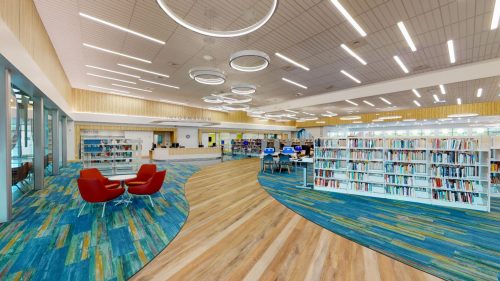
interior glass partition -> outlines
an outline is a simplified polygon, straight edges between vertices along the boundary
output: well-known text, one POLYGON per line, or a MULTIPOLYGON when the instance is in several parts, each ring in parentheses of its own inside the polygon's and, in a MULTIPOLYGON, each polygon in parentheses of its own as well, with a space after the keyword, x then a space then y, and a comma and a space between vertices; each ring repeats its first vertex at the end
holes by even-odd
POLYGON ((44 156, 44 170, 45 176, 49 176, 53 175, 52 170, 52 163, 53 159, 52 154, 52 144, 53 146, 52 139, 52 116, 51 112, 48 108, 44 108, 44 123, 45 131, 44 129, 45 136, 45 140, 44 145, 45 143, 44 156))

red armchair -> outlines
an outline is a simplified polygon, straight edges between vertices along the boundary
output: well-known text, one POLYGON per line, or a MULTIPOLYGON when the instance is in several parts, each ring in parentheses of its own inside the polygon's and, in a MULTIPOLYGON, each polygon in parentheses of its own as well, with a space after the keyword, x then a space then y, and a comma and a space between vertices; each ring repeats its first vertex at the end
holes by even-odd
POLYGON ((120 181, 111 181, 107 178, 102 175, 100 171, 96 168, 88 168, 90 169, 85 169, 80 171, 80 178, 93 179, 97 179, 102 182, 102 183, 106 188, 111 189, 120 187, 120 181))
POLYGON ((80 194, 83 200, 85 201, 78 214, 78 218, 79 217, 87 203, 104 203, 102 212, 101 217, 103 217, 105 211, 106 203, 122 195, 126 190, 122 187, 111 189, 107 188, 100 179, 94 178, 79 178, 77 181, 80 194))
MULTIPOLYGON (((157 172, 156 172, 150 180, 146 183, 142 185, 140 185, 130 186, 128 189, 128 193, 136 195, 148 196, 150 200, 152 207, 154 207, 154 204, 150 195, 160 191, 161 188, 165 178, 166 174, 166 170, 163 171, 157 172)), ((165 198, 161 192, 160 193, 160 194, 165 200, 165 198)))
POLYGON ((130 186, 141 185, 146 184, 148 180, 152 178, 155 173, 157 168, 155 164, 142 164, 138 172, 136 177, 125 181, 126 185, 130 187, 130 186))

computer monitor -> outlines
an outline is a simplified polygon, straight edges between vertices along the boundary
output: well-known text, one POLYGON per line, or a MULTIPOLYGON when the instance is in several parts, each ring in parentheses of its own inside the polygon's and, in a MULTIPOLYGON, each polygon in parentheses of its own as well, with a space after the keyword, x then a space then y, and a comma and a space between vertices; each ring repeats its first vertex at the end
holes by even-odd
POLYGON ((275 150, 274 148, 265 148, 264 150, 264 154, 268 155, 269 154, 274 154, 275 150))
POLYGON ((282 153, 285 154, 291 154, 295 153, 294 149, 292 147, 286 146, 284 147, 283 148, 282 153))
POLYGON ((296 148, 294 148, 296 152, 301 152, 302 150, 302 146, 298 145, 296 146, 294 147, 296 148))
POLYGON ((244 142, 243 140, 243 144, 244 146, 248 146, 249 143, 246 139, 244 142))

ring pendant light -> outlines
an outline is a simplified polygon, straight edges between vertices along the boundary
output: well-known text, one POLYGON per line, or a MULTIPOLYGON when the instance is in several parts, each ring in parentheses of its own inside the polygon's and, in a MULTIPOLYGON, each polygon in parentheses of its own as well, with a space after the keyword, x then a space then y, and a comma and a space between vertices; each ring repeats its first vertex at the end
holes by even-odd
POLYGON ((219 104, 224 102, 224 100, 223 99, 216 96, 205 96, 207 97, 203 97, 202 100, 207 103, 215 104, 219 104))
POLYGON ((252 98, 247 96, 243 96, 231 93, 225 93, 227 94, 222 94, 216 95, 214 96, 218 97, 223 100, 224 103, 233 104, 242 104, 247 103, 252 101, 252 98))
POLYGON ((255 85, 247 84, 238 84, 236 85, 232 85, 231 88, 231 92, 238 95, 250 95, 255 93, 256 91, 256 87, 255 85))
POLYGON ((233 53, 230 57, 229 63, 232 69, 244 72, 254 72, 266 69, 270 62, 270 57, 266 53, 256 50, 243 50, 233 53), (238 61, 244 58, 248 58, 249 57, 253 57, 261 60, 263 62, 254 66, 245 66, 237 63, 238 61))
POLYGON ((229 111, 245 111, 249 109, 249 105, 243 104, 225 104, 221 106, 223 107, 222 108, 229 111))
POLYGON ((226 78, 224 74, 223 71, 220 70, 216 68, 204 67, 198 67, 190 70, 189 73, 190 77, 199 83, 209 85, 220 85, 226 82, 226 78))
POLYGON ((242 29, 229 31, 212 30, 199 27, 189 23, 180 17, 171 10, 165 2, 165 0, 156 0, 157 3, 164 12, 171 18, 180 25, 197 33, 202 34, 207 36, 218 37, 236 37, 248 34, 255 31, 260 28, 268 22, 275 12, 277 8, 278 4, 278 0, 272 0, 271 8, 265 16, 260 20, 252 25, 249 26, 242 29))

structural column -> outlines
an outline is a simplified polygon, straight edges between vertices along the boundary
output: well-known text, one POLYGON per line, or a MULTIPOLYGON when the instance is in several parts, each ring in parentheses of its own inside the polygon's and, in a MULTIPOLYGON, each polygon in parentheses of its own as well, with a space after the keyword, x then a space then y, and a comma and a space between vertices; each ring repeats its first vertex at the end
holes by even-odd
POLYGON ((59 172, 59 164, 60 156, 59 145, 60 147, 59 138, 59 110, 55 110, 53 111, 52 112, 52 163, 52 169, 53 175, 57 175, 59 172))
POLYGON ((44 186, 44 182, 45 160, 44 162, 45 154, 45 149, 44 142, 45 144, 44 104, 43 98, 39 96, 33 96, 33 128, 34 150, 34 189, 42 189, 44 186))
POLYGON ((61 124, 62 144, 62 156, 61 154, 62 162, 62 167, 67 166, 67 148, 68 150, 67 143, 67 118, 66 116, 62 116, 61 119, 61 124))
POLYGON ((11 154, 11 127, 10 129, 11 115, 10 103, 11 95, 11 81, 10 72, 3 67, 0 67, 0 143, 3 145, 0 145, 0 223, 5 222, 10 220, 12 215, 12 193, 11 154))

